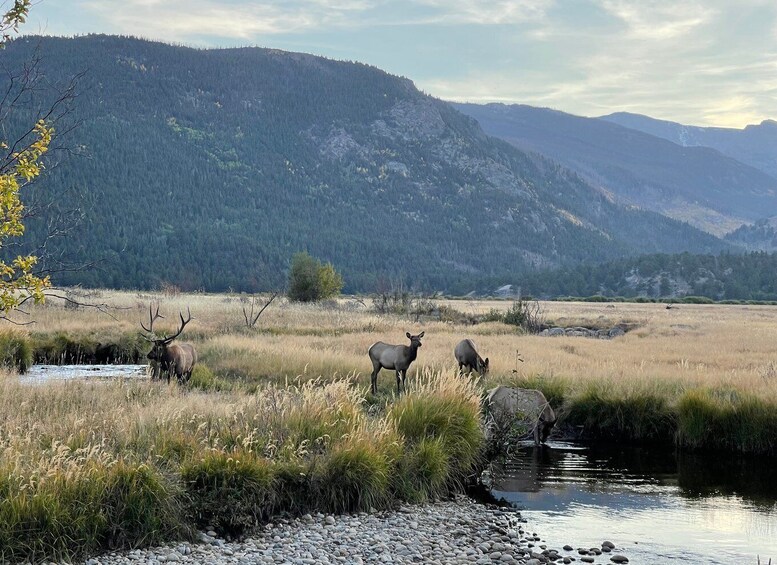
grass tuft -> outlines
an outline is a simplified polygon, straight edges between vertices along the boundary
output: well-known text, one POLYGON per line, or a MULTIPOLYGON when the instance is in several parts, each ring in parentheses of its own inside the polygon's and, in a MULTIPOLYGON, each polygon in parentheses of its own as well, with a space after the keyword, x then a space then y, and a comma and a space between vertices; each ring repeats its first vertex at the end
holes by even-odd
POLYGON ((206 454, 202 459, 184 464, 181 469, 181 476, 190 504, 190 512, 194 523, 200 528, 213 527, 220 535, 239 536, 269 517, 274 506, 273 473, 271 463, 249 452, 237 451, 232 453, 214 452, 206 454))

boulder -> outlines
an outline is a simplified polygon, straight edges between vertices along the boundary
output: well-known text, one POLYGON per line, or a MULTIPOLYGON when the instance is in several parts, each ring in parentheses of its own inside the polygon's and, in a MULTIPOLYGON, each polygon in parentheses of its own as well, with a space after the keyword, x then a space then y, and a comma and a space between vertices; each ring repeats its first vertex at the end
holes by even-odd
POLYGON ((486 420, 486 438, 490 443, 501 445, 527 435, 532 435, 536 446, 545 442, 556 422, 556 415, 542 392, 538 390, 499 386, 488 391, 485 402, 486 420))

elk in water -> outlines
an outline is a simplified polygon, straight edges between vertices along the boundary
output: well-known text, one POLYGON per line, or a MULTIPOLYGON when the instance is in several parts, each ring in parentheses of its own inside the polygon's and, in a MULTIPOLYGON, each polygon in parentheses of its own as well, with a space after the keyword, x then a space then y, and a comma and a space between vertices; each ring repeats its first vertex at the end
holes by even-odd
POLYGON ((416 359, 418 348, 421 347, 421 338, 423 338, 425 331, 415 336, 406 331, 407 338, 410 339, 410 345, 393 345, 382 342, 376 342, 369 348, 368 353, 373 365, 373 370, 371 376, 371 390, 373 394, 377 393, 377 375, 382 368, 396 371, 397 394, 401 392, 400 388, 405 389, 406 373, 411 363, 416 359))
POLYGON ((170 382, 171 374, 175 374, 178 382, 182 384, 188 382, 197 359, 197 355, 194 346, 188 343, 172 343, 182 332, 184 328, 192 319, 189 309, 187 308, 188 319, 184 320, 183 314, 179 312, 181 323, 180 327, 176 333, 170 336, 166 336, 156 340, 153 333, 153 321, 159 317, 159 307, 153 316, 149 307, 150 323, 148 329, 141 321, 141 327, 152 337, 144 336, 147 340, 152 342, 153 346, 147 357, 152 363, 152 367, 156 364, 158 368, 158 374, 156 368, 152 369, 152 377, 161 376, 162 371, 167 374, 167 382, 170 382))
POLYGON ((466 366, 469 372, 476 371, 481 377, 485 377, 489 369, 489 359, 487 358, 484 360, 477 352, 474 342, 470 339, 464 339, 455 346, 454 354, 459 366, 460 375, 466 366))

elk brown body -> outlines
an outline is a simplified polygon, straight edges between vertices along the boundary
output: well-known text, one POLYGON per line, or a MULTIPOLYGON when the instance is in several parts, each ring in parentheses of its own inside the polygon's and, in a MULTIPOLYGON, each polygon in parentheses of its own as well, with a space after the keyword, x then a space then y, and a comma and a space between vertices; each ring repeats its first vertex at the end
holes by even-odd
POLYGON ((377 375, 382 368, 396 371, 397 394, 401 392, 400 388, 405 389, 406 374, 410 365, 417 357, 418 348, 421 347, 421 338, 425 335, 425 331, 415 336, 406 331, 406 336, 410 341, 410 345, 393 345, 378 341, 369 347, 368 353, 373 365, 373 370, 371 376, 371 390, 373 394, 377 393, 377 375))
POLYGON ((460 375, 465 366, 470 372, 475 371, 482 376, 487 375, 489 368, 489 359, 487 358, 484 360, 477 352, 474 342, 470 339, 463 339, 454 347, 454 354, 459 366, 460 375))
POLYGON ((182 332, 184 328, 191 320, 191 315, 187 308, 188 319, 184 320, 183 315, 180 314, 181 325, 177 332, 171 336, 166 336, 160 339, 154 339, 153 335, 153 322, 160 317, 158 306, 156 312, 153 316, 149 307, 150 324, 148 328, 141 322, 141 327, 152 336, 145 338, 152 342, 153 346, 147 357, 152 363, 152 378, 161 377, 161 373, 166 373, 168 385, 172 374, 175 375, 179 383, 183 384, 189 381, 194 367, 197 361, 197 354, 193 345, 188 343, 172 343, 182 332))

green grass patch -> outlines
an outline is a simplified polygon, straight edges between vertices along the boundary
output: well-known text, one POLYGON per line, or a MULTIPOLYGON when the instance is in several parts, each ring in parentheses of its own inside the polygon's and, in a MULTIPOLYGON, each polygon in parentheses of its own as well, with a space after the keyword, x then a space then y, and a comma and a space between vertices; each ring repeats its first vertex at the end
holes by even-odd
POLYGON ((146 466, 117 462, 108 466, 90 462, 76 472, 54 471, 30 481, 16 477, 6 470, 0 480, 0 562, 39 561, 52 558, 76 559, 105 550, 124 549, 157 543, 188 536, 188 530, 180 518, 180 497, 160 473, 146 466))
POLYGON ((582 427, 583 436, 590 439, 615 439, 642 442, 662 441, 673 440, 676 427, 676 415, 666 396, 647 390, 627 392, 599 383, 588 387, 578 395, 570 398, 564 406, 563 417, 565 423, 582 427))
POLYGON ((190 519, 200 528, 212 525, 220 535, 240 536, 270 516, 275 504, 274 497, 272 464, 268 460, 257 457, 254 453, 237 451, 229 453, 215 451, 207 454, 201 459, 184 464, 181 469, 181 476, 190 504, 190 519))
POLYGON ((9 330, 0 332, 0 366, 15 370, 21 373, 25 373, 34 362, 33 347, 29 336, 20 332, 9 330))
POLYGON ((93 334, 72 334, 61 332, 51 334, 32 334, 31 338, 35 363, 47 364, 134 364, 145 362, 146 355, 150 348, 149 344, 139 335, 135 333, 122 334, 118 336, 109 336, 93 334))
POLYGON ((678 402, 679 444, 683 447, 702 449, 712 449, 755 454, 773 454, 777 445, 777 404, 743 393, 700 389, 686 392, 678 402))
POLYGON ((379 444, 375 444, 367 438, 361 438, 338 446, 328 453, 318 465, 314 480, 315 506, 326 511, 338 513, 386 507, 389 500, 389 479, 391 468, 389 459, 379 444))
POLYGON ((447 484, 450 489, 460 489, 466 479, 480 461, 484 444, 483 433, 480 424, 480 412, 467 400, 451 395, 435 395, 432 390, 432 394, 410 394, 402 396, 389 410, 389 418, 395 423, 397 431, 405 440, 408 447, 413 448, 425 440, 438 439, 449 457, 447 484))

